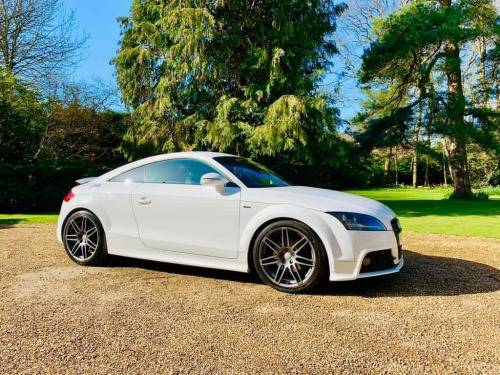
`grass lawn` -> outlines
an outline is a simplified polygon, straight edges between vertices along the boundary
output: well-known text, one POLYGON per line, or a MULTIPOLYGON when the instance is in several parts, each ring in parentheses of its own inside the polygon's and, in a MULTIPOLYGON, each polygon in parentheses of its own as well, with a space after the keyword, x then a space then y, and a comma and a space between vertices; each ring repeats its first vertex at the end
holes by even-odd
POLYGON ((492 195, 488 201, 464 201, 448 200, 444 197, 452 190, 418 188, 420 189, 401 188, 403 189, 380 189, 348 191, 351 193, 360 195, 380 201, 394 210, 400 219, 404 230, 416 232, 450 234, 468 236, 479 236, 495 238, 500 238, 500 196, 492 195))
POLYGON ((56 223, 58 218, 58 214, 0 214, 0 224, 8 224, 29 223, 56 223))

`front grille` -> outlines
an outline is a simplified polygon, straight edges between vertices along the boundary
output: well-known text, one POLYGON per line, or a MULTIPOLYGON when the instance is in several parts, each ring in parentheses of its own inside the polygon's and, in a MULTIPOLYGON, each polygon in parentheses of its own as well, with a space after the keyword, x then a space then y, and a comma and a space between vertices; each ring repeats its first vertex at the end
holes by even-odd
POLYGON ((365 265, 363 264, 361 268, 360 273, 364 273, 380 271, 390 269, 395 267, 394 260, 395 259, 392 254, 390 249, 386 249, 388 250, 383 250, 371 252, 365 255, 363 262, 365 264, 367 259, 371 259, 370 260, 369 264, 365 265))

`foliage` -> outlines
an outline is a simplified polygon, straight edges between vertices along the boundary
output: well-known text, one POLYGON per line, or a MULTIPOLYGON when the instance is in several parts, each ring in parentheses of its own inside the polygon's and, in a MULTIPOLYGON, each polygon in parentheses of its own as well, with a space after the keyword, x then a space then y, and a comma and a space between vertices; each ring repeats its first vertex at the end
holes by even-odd
POLYGON ((480 191, 488 195, 490 199, 499 199, 500 195, 500 187, 493 187, 489 186, 491 187, 481 188, 480 191))
POLYGON ((373 185, 376 182, 370 178, 370 171, 372 164, 368 162, 357 153, 355 147, 351 143, 345 142, 340 142, 332 150, 335 154, 337 158, 330 160, 318 161, 312 165, 306 162, 290 161, 284 161, 280 158, 269 156, 261 156, 257 158, 258 162, 268 167, 293 184, 325 188, 330 189, 343 189, 353 187, 365 187, 373 185))
POLYGON ((45 101, 25 83, 5 73, 0 73, 0 212, 21 212, 54 211, 58 209, 62 199, 69 188, 75 185, 74 180, 91 175, 98 175, 123 163, 123 158, 115 151, 118 146, 127 126, 128 116, 91 106, 91 101, 82 101, 75 97, 68 103, 61 99, 45 101))
MULTIPOLYGON (((384 165, 387 158, 386 154, 376 150, 369 157, 365 159, 365 168, 360 168, 360 174, 366 181, 367 185, 358 185, 361 187, 366 187, 383 186, 384 165)), ((412 156, 408 151, 410 150, 399 149, 400 154, 398 158, 398 186, 412 186, 412 177, 413 172, 412 167, 412 156)), ((444 184, 443 175, 443 165, 437 162, 442 159, 442 155, 436 156, 430 162, 428 172, 431 186, 436 186, 444 184)), ((424 182, 425 166, 425 154, 419 154, 418 165, 418 182, 419 186, 423 186, 424 182)), ((396 179, 395 176, 395 169, 393 166, 389 172, 388 179, 388 184, 394 184, 396 179)), ((395 164, 395 155, 393 154, 390 163, 395 164)), ((447 171, 447 177, 449 177, 447 171)))
POLYGON ((15 165, 4 163, 0 164, 0 212, 4 213, 15 212, 53 212, 59 209, 63 198, 71 187, 75 186, 75 180, 83 177, 100 175, 110 169, 90 163, 83 160, 67 160, 61 159, 56 161, 36 160, 29 164, 15 165))
POLYGON ((338 140, 335 130, 339 118, 331 97, 317 90, 318 85, 330 65, 330 58, 338 51, 330 36, 335 32, 337 15, 344 9, 331 1, 271 0, 254 1, 236 0, 190 0, 182 2, 164 0, 157 2, 135 0, 130 17, 121 19, 123 37, 119 54, 115 59, 118 82, 124 101, 133 108, 135 124, 125 139, 123 150, 131 159, 148 153, 184 149, 210 149, 248 155, 269 155, 310 162, 323 158, 338 140))
MULTIPOLYGON (((369 89, 378 91, 376 100, 369 102, 360 120, 367 123, 366 138, 384 142, 378 135, 381 129, 386 132, 392 129, 409 128, 418 110, 421 119, 426 118, 427 131, 449 139, 449 159, 457 195, 467 197, 470 193, 470 183, 466 148, 467 143, 474 142, 485 148, 497 150, 500 144, 498 133, 500 114, 497 107, 488 106, 488 95, 494 93, 482 87, 483 99, 479 101, 475 91, 467 89, 465 80, 471 73, 461 74, 469 68, 476 68, 478 80, 481 60, 476 59, 467 67, 465 63, 472 43, 498 38, 500 31, 500 20, 494 8, 489 1, 463 0, 454 2, 447 0, 437 0, 429 1, 417 0, 375 23, 374 33, 376 38, 365 52, 360 77, 369 89), (422 110, 428 113, 422 118, 422 110)), ((486 43, 484 56, 493 56, 494 45, 486 43)), ((421 124, 419 119, 415 127, 417 141, 421 124)), ((420 148, 420 144, 414 143, 413 148, 420 148)))
POLYGON ((41 140, 42 144, 43 157, 51 159, 61 158, 94 161, 99 160, 100 164, 108 162, 123 162, 124 160, 116 150, 119 145, 128 125, 128 116, 123 114, 108 110, 100 113, 74 102, 67 105, 53 101, 50 105, 50 117, 44 135, 41 140))
POLYGON ((28 85, 22 82, 18 79, 0 70, 0 163, 7 163, 18 164, 30 161, 38 148, 38 144, 46 117, 45 109, 37 93, 31 89, 28 85))
MULTIPOLYGON (((396 94, 403 94, 415 81, 424 91, 429 80, 429 75, 439 61, 445 57, 443 48, 445 41, 463 44, 474 40, 482 36, 495 34, 498 21, 494 7, 486 0, 463 0, 455 2, 447 6, 446 1, 432 0, 417 0, 386 18, 378 21, 375 26, 374 32, 377 37, 376 41, 370 45, 363 58, 363 66, 361 76, 362 82, 368 82, 374 79, 391 80, 400 84, 401 88, 396 94)), ((399 100, 395 96, 392 100, 399 100)))
POLYGON ((498 185, 499 167, 500 160, 496 157, 495 153, 490 150, 485 150, 485 148, 477 144, 471 144, 468 149, 469 155, 469 164, 472 183, 474 188, 483 188, 492 185, 498 185))
POLYGON ((452 192, 446 197, 450 200, 463 200, 461 199, 471 200, 486 201, 489 199, 489 195, 486 193, 482 191, 477 191, 479 192, 472 192, 468 195, 466 197, 460 196, 459 196, 454 192, 452 192))
POLYGON ((47 119, 36 157, 54 160, 59 158, 76 159, 98 162, 100 165, 121 163, 125 161, 117 149, 130 124, 130 115, 117 112, 110 109, 115 103, 116 92, 114 88, 108 86, 100 81, 91 83, 82 82, 78 83, 63 83, 51 89, 52 93, 47 100, 47 119))

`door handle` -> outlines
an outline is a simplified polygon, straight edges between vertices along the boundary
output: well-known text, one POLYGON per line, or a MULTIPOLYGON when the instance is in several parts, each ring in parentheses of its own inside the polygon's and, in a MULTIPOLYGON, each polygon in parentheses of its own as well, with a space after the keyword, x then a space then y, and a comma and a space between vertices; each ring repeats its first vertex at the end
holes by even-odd
POLYGON ((145 197, 143 197, 138 199, 137 198, 137 202, 142 205, 148 205, 152 203, 153 202, 149 199, 145 197))

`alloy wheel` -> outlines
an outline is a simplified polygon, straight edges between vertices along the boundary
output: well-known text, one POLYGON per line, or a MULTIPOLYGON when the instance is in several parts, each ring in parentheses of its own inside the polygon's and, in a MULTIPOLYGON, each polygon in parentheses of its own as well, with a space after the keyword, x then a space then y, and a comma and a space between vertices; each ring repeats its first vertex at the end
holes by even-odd
POLYGON ((99 241, 100 241, 97 223, 88 215, 79 215, 71 217, 66 227, 65 236, 65 244, 68 251, 72 257, 80 261, 84 261, 90 259, 95 253, 98 248, 99 241))
POLYGON ((283 288, 295 288, 308 283, 314 273, 316 265, 316 252, 311 241, 306 234, 296 228, 290 227, 278 227, 268 232, 260 242, 258 261, 265 275, 271 283, 283 288))

